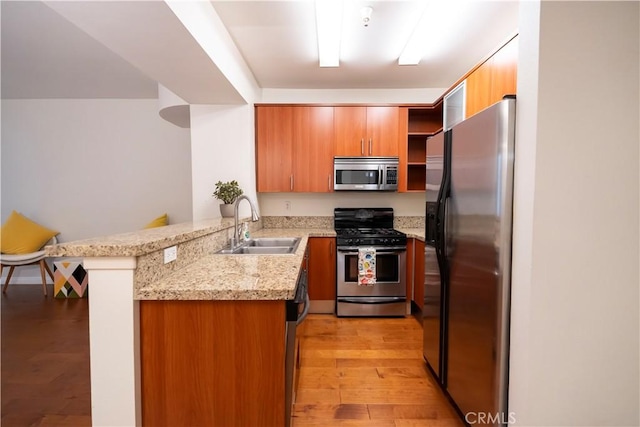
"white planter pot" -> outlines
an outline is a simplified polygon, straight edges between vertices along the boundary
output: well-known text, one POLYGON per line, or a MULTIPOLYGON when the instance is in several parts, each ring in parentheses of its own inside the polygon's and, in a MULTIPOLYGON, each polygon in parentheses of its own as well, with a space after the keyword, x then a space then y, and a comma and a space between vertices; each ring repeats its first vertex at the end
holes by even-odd
POLYGON ((234 204, 219 204, 220 208, 221 216, 223 217, 230 218, 234 217, 235 212, 234 211, 234 204))

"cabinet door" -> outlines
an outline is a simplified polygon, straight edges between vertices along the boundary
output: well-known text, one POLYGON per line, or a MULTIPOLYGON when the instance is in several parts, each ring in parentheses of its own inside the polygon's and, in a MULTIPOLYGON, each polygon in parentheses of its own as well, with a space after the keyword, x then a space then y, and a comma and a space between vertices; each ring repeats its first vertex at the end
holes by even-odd
POLYGON ((491 85, 489 99, 490 97, 490 105, 501 100, 506 95, 516 94, 517 78, 518 42, 518 38, 516 37, 494 54, 491 60, 491 85))
POLYGON ((308 281, 308 289, 310 300, 328 300, 335 301, 336 297, 336 263, 335 238, 314 237, 309 239, 308 281))
POLYGON ((367 107, 350 107, 338 106, 334 107, 335 153, 336 156, 361 156, 367 154, 365 145, 367 125, 367 107))
POLYGON ((143 426, 285 426, 285 301, 209 301, 140 301, 141 409, 143 426))
POLYGON ((491 68, 491 59, 489 59, 469 75, 466 80, 466 112, 465 117, 469 117, 484 109, 490 105, 491 68))
POLYGON ((291 191, 293 176, 292 166, 293 146, 293 107, 267 106, 258 106, 255 111, 256 129, 256 156, 257 192, 284 192, 291 191))
POLYGON ((333 187, 332 179, 333 165, 334 133, 333 122, 334 116, 333 107, 300 106, 294 107, 293 124, 293 192, 331 192, 333 187))
POLYGON ((365 143, 365 154, 371 156, 399 156, 399 151, 398 137, 399 129, 399 111, 398 107, 388 106, 374 106, 366 108, 367 132, 365 143))
POLYGON ((414 251, 415 239, 409 238, 407 241, 406 266, 406 293, 408 301, 414 301, 414 251))
POLYGON ((424 265, 425 259, 425 243, 419 239, 415 239, 414 258, 414 300, 422 312, 424 304, 424 289, 425 269, 424 265))

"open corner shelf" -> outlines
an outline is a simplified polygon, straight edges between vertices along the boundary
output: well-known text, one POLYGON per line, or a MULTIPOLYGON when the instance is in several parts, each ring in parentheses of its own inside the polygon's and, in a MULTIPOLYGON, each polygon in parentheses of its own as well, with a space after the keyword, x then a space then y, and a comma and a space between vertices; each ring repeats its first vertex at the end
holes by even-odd
POLYGON ((427 139, 432 136, 441 131, 443 127, 443 110, 442 102, 438 102, 437 104, 429 106, 409 106, 407 117, 407 135, 406 139, 407 149, 407 192, 420 192, 425 190, 426 170, 426 151, 427 139))

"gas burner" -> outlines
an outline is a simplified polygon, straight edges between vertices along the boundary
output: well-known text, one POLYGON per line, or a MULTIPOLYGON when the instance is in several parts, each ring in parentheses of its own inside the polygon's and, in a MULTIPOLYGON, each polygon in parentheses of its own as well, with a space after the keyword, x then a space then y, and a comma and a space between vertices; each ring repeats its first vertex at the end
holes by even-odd
POLYGON ((334 226, 337 236, 337 246, 341 247, 350 246, 360 246, 389 247, 406 246, 406 235, 398 230, 393 229, 393 209, 389 208, 336 208, 334 212, 334 226))

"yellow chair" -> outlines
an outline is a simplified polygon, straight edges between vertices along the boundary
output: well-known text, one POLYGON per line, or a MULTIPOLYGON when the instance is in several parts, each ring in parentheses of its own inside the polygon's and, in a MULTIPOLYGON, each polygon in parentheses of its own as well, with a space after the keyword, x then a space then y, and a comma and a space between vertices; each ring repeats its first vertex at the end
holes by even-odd
POLYGON ((41 247, 39 251, 23 254, 0 254, 0 274, 1 274, 5 266, 10 267, 2 292, 5 294, 15 267, 39 264, 41 272, 43 291, 45 296, 47 296, 47 292, 45 270, 51 278, 53 282, 54 279, 53 274, 50 269, 45 260, 46 256, 44 246, 49 245, 57 244, 57 239, 54 235, 47 243, 41 247))

